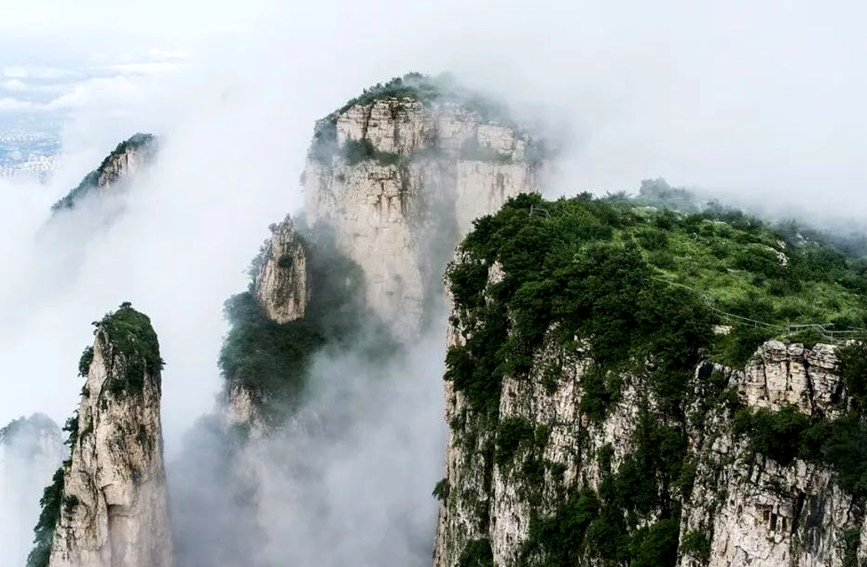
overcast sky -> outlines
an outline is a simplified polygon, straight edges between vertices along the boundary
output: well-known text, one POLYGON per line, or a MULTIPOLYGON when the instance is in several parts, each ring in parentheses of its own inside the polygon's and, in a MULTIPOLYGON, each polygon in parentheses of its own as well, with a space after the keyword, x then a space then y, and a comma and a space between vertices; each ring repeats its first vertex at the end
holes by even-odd
POLYGON ((1 380, 15 383, 0 398, 0 422, 43 408, 59 420, 73 408, 79 384, 61 373, 74 370, 78 354, 89 339, 89 321, 128 298, 152 314, 168 350, 166 419, 175 432, 209 407, 219 384, 215 364, 221 334, 220 304, 230 293, 244 289, 243 270, 269 225, 300 205, 299 178, 313 122, 367 86, 413 69, 433 73, 448 71, 542 117, 571 139, 556 188, 562 192, 636 190, 641 179, 663 176, 673 184, 701 187, 781 208, 792 206, 818 214, 864 217, 867 212, 867 140, 865 7, 861 2, 564 2, 455 1, 429 3, 384 1, 236 2, 157 0, 130 3, 105 0, 0 0, 0 119, 22 113, 61 119, 64 155, 53 183, 36 193, 0 187, 5 209, 17 214, 0 225, 0 265, 20 268, 21 242, 43 222, 47 206, 79 181, 118 141, 139 130, 164 135, 167 159, 136 219, 112 234, 113 242, 89 251, 83 282, 57 282, 69 291, 69 306, 23 304, 20 289, 0 281, 0 308, 32 314, 33 328, 9 327, 0 337, 16 337, 0 355, 1 380), (121 261, 131 281, 103 276, 121 261), (57 356, 38 355, 50 340, 57 356))

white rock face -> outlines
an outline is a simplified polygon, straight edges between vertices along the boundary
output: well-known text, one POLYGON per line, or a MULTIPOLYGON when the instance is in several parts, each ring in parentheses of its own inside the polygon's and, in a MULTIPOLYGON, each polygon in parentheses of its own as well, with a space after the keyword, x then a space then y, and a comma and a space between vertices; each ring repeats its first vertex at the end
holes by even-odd
POLYGON ((429 104, 407 99, 385 98, 366 105, 355 105, 336 118, 336 145, 342 149, 348 141, 369 141, 375 151, 392 158, 369 159, 350 166, 338 150, 326 158, 309 158, 304 174, 305 210, 311 225, 322 220, 333 228, 338 250, 362 267, 367 305, 394 329, 396 337, 409 340, 419 335, 426 304, 441 292, 426 283, 436 281, 453 247, 470 228, 473 218, 496 211, 511 195, 538 190, 538 165, 525 160, 529 139, 515 128, 485 122, 479 114, 454 103, 429 104))
MULTIPOLYGON (((531 517, 551 517, 566 495, 583 488, 599 489, 603 471, 599 455, 608 450, 612 472, 633 449, 632 440, 640 421, 644 398, 648 413, 659 411, 642 375, 621 375, 621 395, 599 423, 591 421, 579 410, 589 361, 580 347, 567 350, 548 337, 536 354, 529 377, 503 379, 497 420, 472 408, 464 394, 445 381, 446 419, 450 425, 446 461, 446 495, 440 510, 434 553, 434 567, 458 567, 462 554, 472 540, 488 540, 496 567, 510 567, 519 563, 523 545, 529 537, 531 517), (529 427, 512 457, 498 460, 490 449, 500 426, 511 421, 529 427), (525 468, 527 462, 545 463, 535 470, 525 468), (540 475, 529 482, 528 474, 540 475)), ((825 467, 796 460, 788 467, 751 453, 745 440, 734 436, 731 412, 721 404, 688 428, 689 457, 696 463, 696 479, 692 493, 684 496, 680 536, 705 537, 711 552, 709 561, 681 550, 677 567, 842 567, 856 555, 863 562, 867 554, 863 512, 837 484, 832 472, 825 467), (861 535, 861 545, 846 544, 846 531, 861 535)), ((777 410, 790 403, 806 414, 838 415, 845 402, 839 378, 833 373, 837 362, 834 347, 818 344, 812 349, 771 341, 761 346, 743 372, 708 363, 700 365, 694 376, 695 399, 705 399, 714 372, 750 407, 777 410)), ((456 326, 457 312, 453 304, 448 335, 449 346, 462 345, 475 329, 456 326)), ((503 277, 497 264, 489 268, 489 284, 503 277)), ((697 408, 687 408, 686 415, 696 415, 697 408)))
POLYGON ((156 151, 156 144, 152 136, 140 135, 131 139, 120 152, 116 151, 110 154, 98 170, 97 186, 102 189, 123 179, 135 175, 141 168, 152 160, 156 151), (141 141, 136 143, 129 143, 137 139, 141 141))
POLYGON ((755 358, 747 365, 745 377, 739 387, 746 399, 748 405, 754 407, 776 407, 786 404, 796 405, 801 412, 811 416, 816 411, 832 416, 840 412, 832 405, 842 394, 842 386, 839 378, 832 373, 837 363, 834 348, 828 345, 817 344, 813 349, 805 349, 800 344, 786 345, 778 341, 769 341, 760 348, 755 358))
MULTIPOLYGON (((451 382, 445 382, 447 422, 466 424, 459 430, 450 427, 446 461, 449 496, 440 510, 434 558, 434 567, 457 566, 463 549, 470 540, 484 538, 490 539, 495 566, 510 566, 516 564, 522 544, 528 539, 531 514, 551 515, 562 500, 564 488, 584 485, 597 489, 601 479, 597 456, 604 446, 610 445, 613 450, 611 463, 614 470, 631 449, 630 440, 637 424, 639 411, 637 383, 629 376, 624 377, 622 398, 600 423, 589 423, 578 409, 584 393, 581 383, 589 361, 581 359, 580 353, 567 353, 549 340, 537 356, 530 379, 506 379, 503 384, 499 410, 500 421, 517 417, 542 429, 547 441, 538 457, 551 464, 543 469, 542 492, 538 500, 527 491, 527 481, 521 463, 527 451, 521 448, 508 463, 487 463, 478 457, 486 443, 492 443, 497 424, 488 423, 470 408, 464 395, 454 391, 451 382), (492 479, 489 488, 485 481, 487 467, 492 468, 492 479), (471 445, 467 445, 467 439, 478 439, 471 445)), ((452 330, 449 337, 457 337, 452 330)))
MULTIPOLYGON (((860 549, 848 551, 864 561, 865 528, 850 495, 840 488, 830 469, 798 460, 786 466, 759 455, 753 456, 746 441, 733 436, 731 420, 722 409, 711 412, 702 432, 692 430, 690 440, 698 459, 696 480, 692 493, 684 504, 681 526, 681 538, 691 532, 702 533, 711 546, 710 562, 706 563, 688 554, 681 553, 680 567, 762 565, 773 567, 842 567, 847 554, 844 538, 845 530, 854 530, 861 539, 860 549)), ((820 344, 809 350, 798 344, 786 345, 778 341, 770 341, 761 346, 743 373, 717 365, 704 365, 696 371, 696 384, 715 371, 726 377, 728 386, 737 390, 740 397, 750 407, 777 410, 790 403, 806 414, 819 411, 832 418, 841 412, 830 403, 842 396, 840 380, 833 372, 837 359, 833 346, 820 344)))
POLYGON ((117 389, 116 382, 126 380, 127 360, 109 340, 105 330, 97 333, 93 357, 79 411, 79 436, 72 449, 71 465, 65 470, 64 503, 53 541, 50 567, 172 567, 172 544, 162 452, 160 413, 161 381, 159 369, 147 369, 142 377, 141 392, 117 389))
POLYGON ((0 430, 0 551, 0 558, 12 565, 23 565, 32 546, 33 530, 39 515, 39 503, 44 487, 50 484, 54 472, 61 463, 65 453, 60 428, 47 416, 37 414, 30 417, 16 420, 0 430))
POLYGON ((304 316, 310 297, 310 282, 306 255, 302 244, 295 230, 291 219, 287 216, 285 220, 276 227, 271 238, 266 245, 255 281, 255 291, 260 304, 270 319, 281 324, 296 320, 304 316))

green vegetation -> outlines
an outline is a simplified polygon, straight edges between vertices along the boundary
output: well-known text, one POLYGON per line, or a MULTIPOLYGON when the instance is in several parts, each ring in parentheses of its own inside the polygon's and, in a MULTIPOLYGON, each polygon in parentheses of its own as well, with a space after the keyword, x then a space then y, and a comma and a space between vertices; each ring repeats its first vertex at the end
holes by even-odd
POLYGON ((445 502, 448 498, 450 487, 447 479, 443 478, 436 484, 432 494, 436 499, 445 502))
POLYGON ((77 409, 76 412, 66 421, 62 430, 63 431, 68 433, 68 437, 65 443, 69 446, 71 450, 77 441, 79 432, 79 417, 77 409))
POLYGON ((711 557, 711 545, 710 540, 705 532, 698 530, 691 530, 684 535, 681 546, 681 550, 684 555, 689 555, 705 564, 708 563, 711 557))
MULTIPOLYGON (((48 567, 54 535, 62 510, 69 515, 79 504, 79 498, 74 495, 64 495, 65 483, 65 474, 71 465, 71 459, 63 462, 53 475, 51 484, 43 490, 43 495, 40 500, 41 512, 34 530, 34 547, 28 555, 26 567, 48 567)), ((72 450, 78 438, 79 421, 77 412, 68 419, 63 429, 69 436, 65 442, 72 450)))
MULTIPOLYGON (((604 420, 628 380, 639 380, 638 420, 627 453, 615 468, 611 446, 598 453, 601 481, 597 490, 576 488, 565 495, 553 514, 533 515, 519 564, 550 567, 583 564, 673 567, 677 559, 682 500, 691 493, 697 466, 687 449, 686 426, 702 423, 713 407, 733 416, 735 432, 748 438, 752 451, 787 464, 798 458, 832 467, 842 487, 859 498, 867 497, 867 426, 861 408, 867 408, 867 347, 857 342, 840 349, 840 374, 850 395, 850 411, 833 422, 818 414, 808 418, 790 406, 777 411, 744 409, 725 375, 703 360, 742 368, 763 341, 773 338, 810 343, 834 341, 833 331, 849 330, 862 338, 867 324, 867 263, 836 246, 830 239, 805 239, 801 230, 792 233, 716 204, 698 207, 690 194, 657 181, 646 183, 637 199, 616 195, 598 199, 588 195, 548 202, 537 195, 518 195, 495 214, 480 218, 461 246, 462 260, 450 267, 447 280, 456 305, 453 323, 462 329, 465 342, 448 350, 446 376, 468 401, 469 412, 449 425, 463 434, 489 477, 494 467, 519 477, 526 501, 536 503, 551 465, 535 457, 535 445, 547 442, 547 428, 519 418, 498 416, 503 379, 528 380, 541 347, 550 342, 585 359, 580 410, 591 422, 604 420), (496 426, 495 442, 475 446, 484 423, 496 426), (730 327, 729 333, 714 333, 715 324, 730 327), (495 264, 502 277, 490 278, 495 264)), ((706 563, 711 549, 707 533, 691 531, 684 536, 682 552, 706 563)), ((545 389, 552 394, 558 383, 542 372, 545 389)))
POLYGON ((488 539, 477 539, 468 541, 458 560, 458 567, 494 567, 493 553, 488 539))
POLYGON ((858 548, 860 544, 860 529, 856 527, 846 529, 843 533, 844 549, 844 554, 842 566, 845 567, 860 567, 858 559, 858 548))
MULTIPOLYGON (((337 140, 337 122, 339 117, 356 105, 368 105, 384 99, 395 99, 400 102, 419 102, 425 105, 437 103, 451 103, 460 105, 466 111, 477 114, 483 122, 502 124, 518 128, 505 105, 462 87, 452 76, 445 74, 430 76, 413 72, 364 89, 362 94, 349 100, 341 107, 317 123, 308 157, 323 164, 330 164, 333 157, 341 152, 351 165, 369 159, 375 159, 382 164, 397 164, 399 157, 395 154, 384 152, 374 152, 369 140, 348 141, 339 149, 337 140)), ((462 149, 462 158, 502 163, 510 163, 510 157, 502 155, 488 148, 480 147, 477 142, 469 142, 466 148, 462 149)), ((530 144, 527 149, 526 161, 538 165, 546 154, 551 153, 549 148, 542 144, 530 144)))
POLYGON ((342 155, 349 165, 355 165, 363 161, 374 160, 381 165, 398 165, 400 158, 399 154, 387 152, 382 152, 375 149, 372 143, 369 139, 364 138, 360 140, 347 140, 342 147, 342 155))
POLYGON ((700 207, 694 194, 682 188, 671 188, 663 178, 648 180, 642 180, 639 193, 635 200, 639 204, 645 204, 651 206, 659 207, 683 213, 699 213, 700 207))
POLYGON ((156 138, 150 134, 137 133, 128 139, 120 143, 103 161, 97 169, 88 173, 78 186, 52 206, 52 211, 56 211, 74 209, 80 200, 97 188, 99 179, 111 161, 131 149, 151 148, 155 147, 156 138))
POLYGON ((713 209, 689 215, 644 209, 624 198, 595 199, 588 195, 546 203, 537 195, 522 195, 508 202, 498 214, 479 219, 462 246, 471 259, 453 267, 448 278, 466 328, 475 330, 465 346, 449 351, 447 378, 468 395, 475 407, 495 406, 503 374, 527 372, 532 354, 550 328, 562 343, 587 342, 594 362, 586 385, 591 394, 584 403, 587 414, 599 418, 618 394, 617 376, 644 356, 652 355, 657 363, 650 383, 666 402, 676 405, 683 399, 684 387, 703 350, 710 350, 713 359, 735 366, 743 365, 762 341, 777 336, 786 338, 788 325, 822 323, 828 328, 865 327, 867 280, 860 271, 860 261, 846 257, 829 245, 785 243, 781 234, 757 220, 736 211, 713 209), (502 282, 486 287, 488 267, 498 261, 507 273, 502 282), (731 335, 713 336, 711 324, 733 325, 731 335), (545 208, 546 214, 531 214, 531 209, 545 208))
POLYGON ((460 156, 462 160, 470 160, 497 163, 512 163, 511 155, 507 154, 502 154, 490 147, 481 145, 476 137, 470 137, 461 146, 460 156))
MULTIPOLYGON (((96 334, 103 333, 112 349, 112 354, 121 360, 123 375, 114 377, 108 385, 109 390, 116 394, 128 393, 141 394, 146 374, 154 378, 154 373, 162 370, 164 366, 160 353, 158 338, 151 324, 149 317, 133 309, 130 303, 124 302, 117 311, 108 314, 100 321, 94 323, 96 334)), ((81 361, 86 361, 89 369, 90 362, 86 360, 89 355, 92 361, 92 355, 86 349, 81 361)), ((80 361, 79 371, 84 367, 80 361)))
POLYGON ((501 466, 509 462, 513 457, 517 451, 520 444, 526 441, 532 442, 534 439, 534 427, 527 421, 521 418, 515 417, 510 417, 500 420, 497 433, 495 461, 501 466))
POLYGON ((644 408, 634 439, 635 451, 626 457, 616 473, 611 466, 613 449, 608 445, 597 456, 603 476, 598 492, 585 487, 565 498, 552 517, 532 516, 529 535, 521 551, 520 566, 565 567, 582 563, 581 558, 594 557, 603 560, 603 565, 662 566, 675 564, 679 531, 680 509, 671 492, 681 475, 686 449, 686 438, 676 428, 660 425, 644 408), (639 519, 653 511, 659 511, 659 520, 644 528, 639 528, 639 519))
POLYGON ((778 411, 764 409, 752 410, 741 408, 735 415, 735 433, 747 437, 754 452, 765 456, 787 466, 797 459, 823 464, 833 470, 841 487, 858 498, 867 498, 867 424, 859 413, 852 413, 834 420, 818 417, 810 418, 790 405, 778 411))
POLYGON ((87 376, 94 357, 94 350, 92 346, 87 346, 84 350, 80 358, 79 363, 79 376, 83 377, 87 376))
POLYGON ((53 477, 52 482, 44 491, 39 503, 42 508, 35 530, 34 547, 27 559, 27 567, 48 567, 54 534, 60 515, 63 502, 64 476, 65 469, 68 465, 68 461, 56 471, 53 477))
POLYGON ((427 102, 441 98, 444 93, 444 87, 448 87, 452 81, 445 75, 434 78, 415 72, 410 72, 401 77, 395 77, 385 83, 379 83, 363 90, 362 94, 351 99, 334 114, 341 115, 355 105, 367 105, 382 99, 391 98, 427 102))
POLYGON ((833 420, 819 414, 808 416, 802 413, 795 406, 787 406, 775 412, 764 408, 753 410, 741 407, 734 413, 734 430, 737 435, 746 436, 754 453, 763 455, 785 465, 797 459, 823 464, 833 470, 841 487, 858 498, 867 498, 867 408, 864 404, 863 392, 864 384, 867 379, 867 351, 863 343, 855 342, 840 348, 838 352, 840 363, 837 370, 851 397, 848 412, 833 420))
POLYGON ((863 413, 867 412, 867 342, 859 341, 844 346, 837 350, 840 361, 837 371, 842 380, 848 393, 851 398, 854 409, 863 413))
MULTIPOLYGON (((164 364, 160 356, 158 340, 148 317, 133 309, 129 302, 124 302, 115 312, 106 314, 102 320, 93 323, 95 335, 104 334, 115 362, 120 364, 122 376, 114 378, 107 386, 115 395, 142 393, 145 375, 162 369, 164 364)), ((71 465, 71 460, 66 460, 53 476, 52 483, 44 491, 40 503, 42 509, 35 529, 34 546, 27 559, 27 567, 48 567, 54 534, 62 512, 69 514, 81 503, 76 495, 64 495, 64 475, 71 465)), ((87 431, 80 431, 79 415, 77 410, 66 422, 62 430, 68 434, 65 444, 73 451, 80 435, 87 431)), ((78 364, 79 376, 86 377, 94 356, 94 347, 86 347, 78 364)), ((0 441, 3 436, 4 431, 0 431, 0 441)))
MULTIPOLYGON (((306 383, 306 379, 315 354, 325 348, 340 348, 353 339, 363 324, 370 324, 369 331, 372 335, 368 344, 387 350, 391 347, 382 330, 363 309, 363 281, 359 267, 337 252, 329 234, 322 232, 311 232, 306 239, 299 236, 306 251, 311 275, 311 288, 315 290, 303 318, 280 325, 267 317, 256 299, 253 280, 262 257, 254 259, 250 270, 251 282, 248 291, 231 297, 225 304, 225 314, 231 326, 220 353, 219 364, 228 393, 236 386, 242 386, 253 395, 264 417, 275 424, 279 423, 296 402, 306 383)), ((374 357, 380 355, 371 348, 364 354, 374 357)), ((266 250, 264 244, 259 256, 266 250)))

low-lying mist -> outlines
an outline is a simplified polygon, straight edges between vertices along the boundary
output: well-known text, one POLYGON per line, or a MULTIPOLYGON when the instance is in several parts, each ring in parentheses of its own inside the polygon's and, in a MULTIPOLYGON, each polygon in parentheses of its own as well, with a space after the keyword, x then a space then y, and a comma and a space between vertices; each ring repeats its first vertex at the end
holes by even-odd
MULTIPOLYGON (((266 546, 256 549, 256 560, 286 564, 415 564, 429 559, 436 503, 429 494, 443 473, 442 372, 445 315, 417 345, 382 368, 362 364, 351 354, 318 357, 303 408, 280 436, 253 446, 263 491, 226 505, 217 498, 211 508, 179 508, 235 481, 218 477, 227 448, 207 417, 194 431, 212 431, 181 441, 196 421, 211 412, 222 383, 216 363, 226 328, 222 302, 246 286, 246 268, 269 226, 300 206, 299 176, 314 123, 366 86, 412 70, 434 73, 448 70, 548 123, 568 140, 552 188, 563 194, 635 190, 641 179, 664 176, 674 185, 696 186, 780 216, 789 209, 809 211, 811 219, 865 215, 867 170, 859 154, 867 137, 867 120, 860 98, 867 76, 859 58, 864 49, 863 7, 779 6, 772 3, 738 2, 709 6, 665 2, 642 5, 586 5, 557 2, 443 2, 435 6, 377 1, 361 4, 322 2, 273 8, 267 24, 196 46, 197 56, 181 75, 89 84, 80 93, 64 131, 64 157, 50 184, 0 180, 4 216, 0 223, 0 363, 3 379, 0 424, 42 410, 60 424, 76 407, 82 380, 76 377, 78 356, 93 341, 90 323, 124 300, 151 317, 167 363, 163 378, 163 419, 179 546, 193 565, 233 565, 248 559, 244 545, 265 535, 266 546), (45 237, 51 204, 77 184, 116 144, 137 131, 154 132, 162 141, 157 163, 118 197, 124 213, 106 227, 95 211, 81 210, 61 222, 72 226, 58 238, 45 237), (251 497, 261 502, 264 526, 240 526, 231 506, 245 507, 251 497), (238 550, 238 558, 201 556, 218 543, 238 550)), ((0 527, 32 523, 38 504, 30 510, 0 509, 0 527)), ((101 3, 76 7, 92 42, 101 3)), ((117 18, 109 36, 114 40, 137 22, 117 18)), ((123 41, 94 46, 94 51, 124 51, 123 41)), ((163 1, 150 22, 169 17, 172 7, 163 1)), ((197 33, 178 25, 176 43, 197 33)), ((0 565, 11 565, 6 546, 0 546, 0 565)), ((236 7, 244 14, 259 7, 255 1, 236 7)))
POLYGON ((363 351, 372 346, 360 335, 354 348, 339 353, 326 350, 315 356, 305 393, 276 433, 243 445, 225 434, 215 419, 202 421, 186 439, 190 450, 169 466, 178 565, 228 567, 242 560, 249 565, 310 565, 337 566, 351 563, 393 565, 424 565, 430 563, 437 504, 431 493, 441 473, 446 438, 441 380, 445 350, 445 313, 437 326, 426 332, 421 339, 374 364, 363 351))

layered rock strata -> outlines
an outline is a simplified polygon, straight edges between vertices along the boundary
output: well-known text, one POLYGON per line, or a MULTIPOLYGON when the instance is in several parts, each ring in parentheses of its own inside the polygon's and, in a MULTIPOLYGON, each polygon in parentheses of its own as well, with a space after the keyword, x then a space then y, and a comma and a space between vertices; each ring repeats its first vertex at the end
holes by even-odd
POLYGON ((471 228, 472 219, 496 211, 511 195, 538 190, 539 166, 532 140, 518 128, 485 119, 480 112, 458 102, 431 102, 410 98, 388 97, 356 105, 320 121, 304 174, 305 210, 309 223, 325 222, 333 228, 338 249, 364 270, 366 302, 375 313, 394 328, 398 337, 416 337, 423 325, 426 306, 441 291, 431 284, 437 281, 456 241, 471 228))
POLYGON ((156 336, 147 318, 126 305, 114 314, 107 316, 98 326, 92 351, 86 351, 82 365, 86 378, 76 422, 71 429, 72 455, 64 468, 60 512, 51 546, 50 567, 171 567, 173 560, 165 474, 163 462, 160 411, 161 385, 161 364, 156 336))

